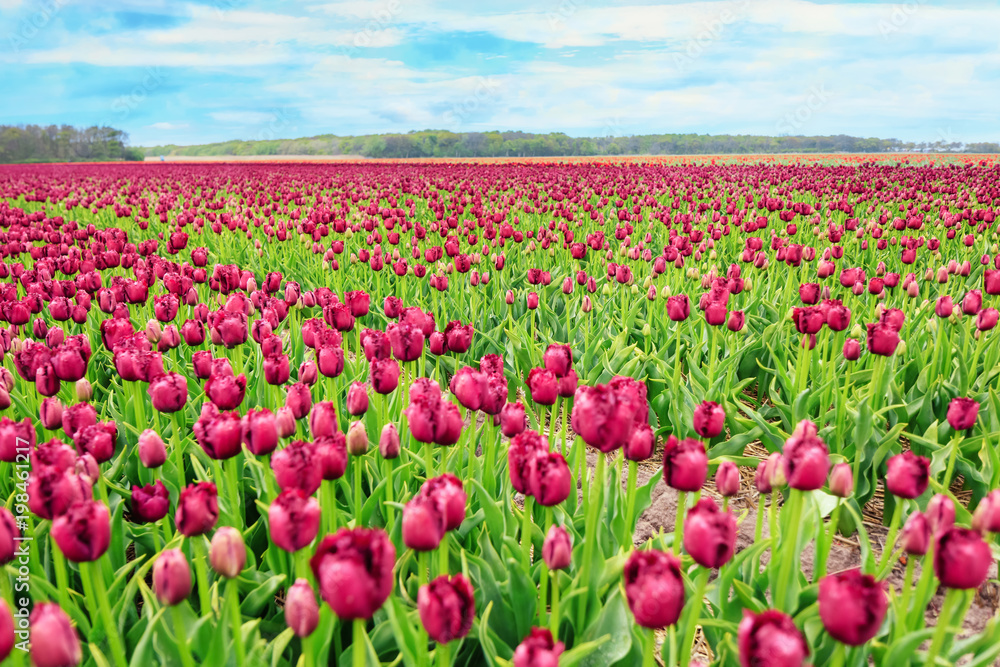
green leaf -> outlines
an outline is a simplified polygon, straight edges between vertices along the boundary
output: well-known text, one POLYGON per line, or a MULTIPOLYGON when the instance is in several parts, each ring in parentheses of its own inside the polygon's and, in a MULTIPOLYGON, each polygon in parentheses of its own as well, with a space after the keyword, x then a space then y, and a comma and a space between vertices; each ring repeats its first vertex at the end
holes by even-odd
POLYGON ((271 577, 255 588, 246 596, 240 606, 241 612, 244 616, 255 617, 259 615, 261 611, 268 603, 272 601, 276 593, 287 577, 283 574, 279 574, 271 577))
POLYGON ((581 667, 606 667, 613 664, 628 654, 632 644, 631 629, 631 620, 619 586, 615 587, 605 602, 600 612, 594 621, 581 636, 581 643, 594 642, 606 636, 611 638, 603 641, 591 652, 580 661, 581 667))

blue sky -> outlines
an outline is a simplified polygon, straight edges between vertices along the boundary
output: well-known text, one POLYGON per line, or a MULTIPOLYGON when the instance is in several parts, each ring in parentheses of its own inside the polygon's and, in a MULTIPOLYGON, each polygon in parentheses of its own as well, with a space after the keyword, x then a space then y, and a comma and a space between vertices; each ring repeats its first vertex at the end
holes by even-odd
POLYGON ((104 123, 127 130, 136 145, 369 133, 420 129, 560 131, 579 137, 674 132, 782 134, 846 134, 932 141, 1000 141, 1000 3, 911 0, 900 2, 811 2, 804 0, 711 0, 699 2, 645 2, 641 0, 443 0, 349 0, 345 2, 258 2, 254 0, 0 0, 0 123, 104 123))

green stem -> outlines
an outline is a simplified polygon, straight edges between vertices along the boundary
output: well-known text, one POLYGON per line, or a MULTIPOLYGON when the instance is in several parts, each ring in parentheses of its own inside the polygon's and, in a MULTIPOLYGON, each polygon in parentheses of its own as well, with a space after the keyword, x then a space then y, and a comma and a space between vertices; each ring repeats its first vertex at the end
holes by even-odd
POLYGON ((558 634, 561 617, 560 604, 560 594, 558 584, 558 577, 553 576, 551 580, 551 613, 549 617, 549 625, 550 631, 554 639, 558 641, 558 634))
POLYGON ((178 485, 179 490, 183 490, 186 485, 186 480, 184 468, 184 460, 183 453, 184 449, 181 434, 182 426, 181 421, 183 418, 181 412, 174 412, 171 416, 173 422, 172 443, 172 452, 176 469, 178 485))
MULTIPOLYGON (((58 588, 58 594, 60 606, 65 610, 69 610, 69 588, 68 577, 65 558, 58 547, 52 539, 52 553, 58 588)), ((6 573, 1 575, 6 579, 6 573)))
POLYGON ((831 656, 830 667, 843 667, 846 656, 846 649, 844 644, 840 642, 835 642, 834 652, 831 656))
POLYGON ((837 504, 831 513, 831 517, 826 531, 822 531, 822 525, 821 523, 820 537, 825 536, 820 549, 820 558, 814 570, 813 582, 817 582, 824 577, 827 571, 827 562, 839 521, 842 501, 838 500, 837 504))
POLYGON ((445 643, 443 644, 438 644, 436 652, 436 661, 439 667, 451 667, 451 648, 449 643, 445 643))
MULTIPOLYGON (((763 523, 765 512, 765 503, 763 494, 759 494, 758 498, 757 513, 755 524, 754 537, 754 544, 759 543, 762 538, 763 528, 763 523)), ((753 559, 751 576, 756 577, 759 572, 760 558, 759 552, 753 559)))
POLYGON ((80 563, 80 570, 81 576, 89 578, 91 586, 97 599, 97 603, 100 617, 105 628, 105 632, 111 649, 112 659, 117 667, 126 667, 128 663, 117 625, 113 618, 104 580, 103 575, 97 562, 80 563))
MULTIPOLYGON (((546 624, 546 618, 547 598, 549 579, 549 568, 543 558, 541 568, 539 590, 538 621, 538 625, 543 628, 546 624)), ((545 526, 543 534, 543 540, 547 537, 552 527, 553 521, 552 507, 545 507, 545 526)))
POLYGON ((901 590, 900 605, 900 611, 893 634, 894 637, 899 637, 904 635, 907 631, 906 622, 908 618, 908 611, 915 567, 915 555, 908 555, 904 578, 904 583, 901 590))
POLYGON ((797 489, 790 489, 788 502, 791 512, 788 527, 791 534, 785 545, 781 563, 778 570, 779 574, 776 587, 776 594, 773 601, 776 607, 790 613, 794 606, 788 599, 788 589, 790 582, 793 577, 797 578, 797 571, 799 563, 796 529, 801 523, 802 506, 804 501, 803 493, 797 489), (791 572, 794 565, 796 572, 791 572))
POLYGON ((951 440, 948 462, 944 478, 942 484, 945 489, 949 489, 955 465, 960 444, 963 438, 960 434, 956 434, 951 440))
POLYGON ((931 540, 928 550, 923 559, 921 575, 917 585, 914 608, 908 612, 907 621, 907 627, 916 630, 922 629, 925 625, 924 611, 928 600, 928 594, 935 579, 933 564, 934 560, 935 541, 931 540))
POLYGON ((438 576, 449 574, 449 537, 448 533, 445 533, 440 542, 437 550, 438 556, 438 576))
POLYGON ((195 667, 187 640, 187 633, 183 621, 180 605, 175 605, 171 607, 175 637, 183 667, 195 667))
POLYGON ((636 486, 637 466, 637 462, 629 459, 626 492, 627 500, 626 505, 625 522, 621 542, 621 546, 630 550, 633 545, 633 535, 634 528, 633 523, 637 491, 636 486))
POLYGON ((203 536, 196 536, 191 539, 192 554, 194 566, 196 571, 200 613, 204 616, 212 612, 209 588, 209 579, 208 570, 206 566, 207 556, 207 551, 204 543, 205 539, 203 536))
POLYGON ((353 624, 352 657, 353 667, 366 667, 367 662, 364 649, 365 639, 365 629, 366 621, 363 619, 354 619, 353 624))
POLYGON ((686 510, 687 496, 687 492, 681 491, 678 494, 677 507, 675 517, 675 524, 672 549, 674 556, 680 554, 682 543, 683 528, 686 510))
POLYGON ((387 531, 391 533, 394 525, 394 508, 391 504, 394 500, 394 482, 393 477, 394 459, 388 459, 386 463, 386 518, 387 516, 386 527, 387 531))
POLYGON ((691 603, 685 626, 685 634, 681 646, 681 654, 680 665, 689 665, 694 643, 696 629, 702 608, 710 571, 706 568, 700 568, 695 585, 695 592, 691 599, 691 603))
POLYGON ((522 514, 521 542, 522 552, 522 558, 527 567, 530 568, 531 562, 531 547, 532 543, 531 534, 533 497, 526 495, 524 499, 524 506, 522 514))
POLYGON ((895 544, 901 521, 904 499, 896 498, 893 512, 890 522, 889 530, 883 551, 877 565, 877 571, 881 572, 884 566, 889 560, 895 547, 895 544))
POLYGON ((241 476, 239 454, 238 454, 225 462, 226 485, 230 500, 235 527, 242 532, 244 523, 239 503, 240 495, 239 489, 241 476))
POLYGON ((710 397, 714 383, 717 354, 717 337, 718 327, 714 326, 710 326, 711 331, 710 340, 710 351, 708 381, 708 386, 706 390, 706 399, 710 397))
POLYGON ((599 510, 601 503, 601 495, 604 485, 606 458, 603 453, 598 452, 595 470, 595 496, 587 509, 585 524, 585 532, 583 550, 583 560, 580 579, 581 585, 588 589, 588 594, 582 595, 578 608, 578 618, 577 627, 584 627, 588 608, 589 598, 591 562, 593 558, 593 552, 597 537, 596 533, 599 510))
POLYGON ((644 640, 643 663, 643 667, 655 667, 656 662, 655 659, 655 634, 653 629, 643 629, 641 630, 644 640))
POLYGON ((230 619, 234 645, 236 649, 236 663, 238 667, 243 667, 246 657, 242 634, 242 618, 239 601, 238 584, 236 578, 228 580, 226 594, 229 599, 228 603, 231 615, 230 619))
POLYGON ((949 589, 946 594, 927 655, 925 665, 931 666, 935 665, 937 657, 949 633, 949 629, 956 606, 964 594, 963 590, 957 589, 949 589))
POLYGON ((355 528, 361 527, 362 523, 362 502, 361 489, 362 467, 362 457, 356 456, 352 458, 352 463, 354 470, 354 492, 355 514, 355 528))

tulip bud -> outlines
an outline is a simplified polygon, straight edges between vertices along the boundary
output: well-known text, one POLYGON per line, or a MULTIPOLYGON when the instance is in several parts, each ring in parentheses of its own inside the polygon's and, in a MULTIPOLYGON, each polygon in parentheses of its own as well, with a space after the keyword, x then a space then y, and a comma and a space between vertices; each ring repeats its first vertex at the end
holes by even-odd
POLYGON ((161 437, 153 429, 147 429, 140 434, 138 442, 138 452, 141 463, 148 468, 157 468, 161 466, 165 463, 167 456, 166 447, 161 437))
POLYGON ((192 581, 190 567, 182 551, 178 549, 169 549, 160 553, 153 566, 153 585, 157 598, 163 605, 170 606, 178 604, 188 597, 192 588, 192 581))
POLYGON ((291 409, 285 405, 277 410, 275 421, 279 437, 284 438, 288 438, 295 434, 296 430, 296 420, 291 409))
POLYGON ((319 609, 314 591, 306 579, 298 578, 286 593, 284 609, 286 623, 293 631, 296 636, 303 638, 310 636, 319 624, 319 609))
POLYGON ((950 498, 943 494, 935 494, 928 503, 925 514, 932 532, 937 536, 954 525, 956 512, 954 504, 950 498))
POLYGON ((552 525, 543 543, 542 552, 543 559, 549 569, 554 571, 568 568, 572 561, 572 542, 568 532, 562 526, 552 525))
POLYGON ((420 619, 429 637, 439 644, 444 644, 467 635, 472 626, 475 614, 475 602, 472 586, 462 574, 456 574, 450 577, 443 574, 419 589, 417 603, 420 619))
POLYGON ((820 582, 818 598, 820 617, 827 632, 835 639, 850 646, 861 646, 873 638, 879 631, 888 608, 888 600, 883 583, 876 581, 872 575, 862 574, 858 568, 824 577, 820 582))
POLYGON ((279 494, 269 507, 268 518, 271 538, 275 545, 287 552, 293 553, 308 546, 318 535, 321 514, 319 504, 315 497, 306 494, 302 489, 290 488, 279 494))
POLYGON ((756 614, 744 610, 744 617, 738 628, 738 643, 741 665, 767 665, 778 664, 790 666, 802 665, 809 653, 808 645, 792 619, 780 611, 772 609, 756 614), (776 663, 775 656, 780 656, 780 663, 776 663))
POLYGON ((517 647, 513 656, 513 667, 556 667, 559 662, 559 657, 564 651, 564 644, 558 641, 554 641, 551 633, 548 629, 533 627, 528 636, 517 647))
POLYGON ((229 526, 224 526, 217 530, 211 541, 209 557, 212 569, 222 576, 231 579, 239 575, 246 563, 246 550, 240 530, 229 526))
POLYGON ((730 461, 724 461, 720 463, 716 472, 715 482, 716 488, 719 494, 725 497, 731 497, 739 494, 740 480, 740 476, 739 471, 736 465, 730 461))
POLYGON ((736 518, 728 511, 720 511, 713 499, 704 497, 690 510, 685 521, 683 533, 684 547, 696 562, 705 568, 719 568, 731 559, 735 551, 736 528, 736 518))
POLYGON ((369 406, 369 400, 364 383, 357 382, 353 382, 350 387, 347 394, 346 403, 348 413, 354 416, 359 416, 365 414, 369 406))
POLYGON ((886 486, 890 493, 900 498, 909 499, 918 498, 926 489, 929 482, 929 472, 930 462, 927 458, 919 456, 908 450, 903 453, 890 458, 887 465, 886 486))
POLYGON ((29 624, 32 641, 30 646, 31 660, 34 667, 72 667, 80 664, 82 657, 82 651, 77 633, 65 612, 55 603, 37 603, 31 613, 29 624))
POLYGON ((900 534, 900 543, 907 554, 914 555, 924 555, 927 551, 930 543, 931 533, 929 522, 923 513, 916 511, 911 514, 907 519, 900 534))
POLYGON ((992 554, 989 546, 975 530, 953 527, 945 531, 937 537, 936 548, 934 554, 934 570, 943 587, 956 589, 977 589, 985 582, 992 560, 992 554))
POLYGON ((400 440, 397 428, 394 423, 389 422, 384 425, 381 431, 379 442, 379 452, 383 459, 394 459, 398 457, 400 453, 400 440))
POLYGON ((69 560, 77 563, 94 561, 104 554, 110 543, 110 516, 107 506, 97 501, 82 500, 68 507, 65 513, 54 518, 51 529, 51 535, 65 557, 69 560))
POLYGON ((846 498, 851 496, 853 489, 853 473, 850 465, 846 463, 839 463, 833 466, 829 479, 829 486, 831 494, 841 498, 846 498))
POLYGON ((63 405, 57 397, 53 396, 44 399, 41 404, 39 410, 39 415, 42 426, 46 429, 53 430, 61 428, 62 423, 63 405))
POLYGON ((353 456, 363 456, 367 451, 369 442, 364 422, 356 421, 351 424, 346 437, 348 452, 353 456))
POLYGON ((708 401, 704 401, 694 409, 693 423, 694 429, 702 438, 710 439, 720 435, 723 429, 725 420, 725 413, 722 407, 714 402, 708 401))
POLYGON ((672 554, 656 550, 637 550, 632 552, 623 569, 624 586, 628 603, 637 624, 646 628, 656 629, 674 625, 678 621, 684 602, 684 586, 681 574, 681 561, 672 554))

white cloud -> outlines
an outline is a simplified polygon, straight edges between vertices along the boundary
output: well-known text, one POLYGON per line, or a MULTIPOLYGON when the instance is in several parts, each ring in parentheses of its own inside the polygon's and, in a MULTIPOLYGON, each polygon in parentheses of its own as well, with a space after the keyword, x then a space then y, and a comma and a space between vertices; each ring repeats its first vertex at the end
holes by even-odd
POLYGON ((168 131, 188 128, 191 126, 187 123, 158 122, 157 122, 146 126, 148 128, 159 130, 168 131))
POLYGON ((254 125, 266 123, 277 119, 277 114, 273 112, 241 111, 222 111, 220 112, 211 112, 209 116, 220 122, 239 125, 254 125))

